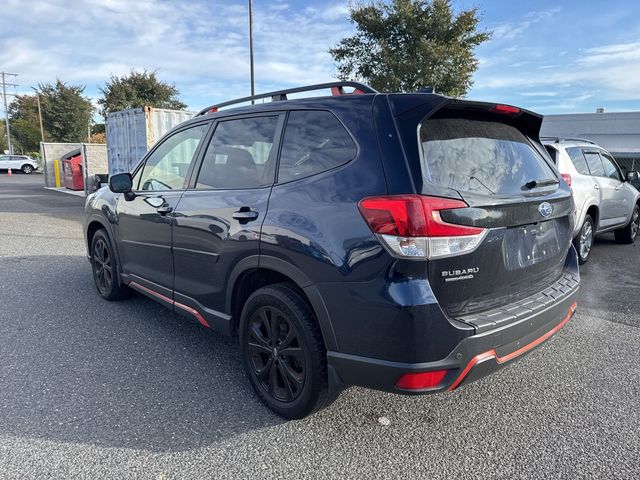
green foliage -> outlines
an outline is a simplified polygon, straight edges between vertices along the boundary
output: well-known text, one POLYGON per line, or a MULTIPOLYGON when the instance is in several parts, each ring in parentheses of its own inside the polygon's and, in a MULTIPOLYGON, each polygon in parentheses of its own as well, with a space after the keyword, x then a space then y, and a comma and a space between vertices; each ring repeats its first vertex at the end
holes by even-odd
POLYGON ((39 128, 39 126, 35 125, 24 119, 19 119, 12 122, 10 126, 14 153, 20 152, 33 151, 37 148, 39 148, 39 144, 41 140, 41 134, 39 128))
POLYGON ((106 133, 106 127, 105 123, 96 123, 92 125, 91 130, 92 136, 93 134, 102 133, 106 133))
POLYGON ((158 79, 155 72, 137 72, 132 70, 129 75, 121 77, 113 75, 110 80, 106 82, 105 87, 99 90, 104 96, 97 101, 101 108, 101 112, 105 117, 108 113, 121 110, 149 106, 159 108, 182 110, 187 106, 179 100, 179 91, 174 85, 163 82, 158 79))
POLYGON ((17 95, 9 107, 10 123, 14 152, 26 152, 39 150, 39 144, 41 140, 41 134, 40 130, 36 95, 17 95))
POLYGON ((87 141, 88 135, 88 130, 93 111, 93 106, 90 100, 83 95, 85 86, 70 86, 59 80, 52 84, 41 84, 38 89, 41 97, 41 104, 44 127, 51 137, 51 141, 60 142, 70 142, 70 143, 87 141))
POLYGON ((343 40, 329 51, 337 65, 338 75, 343 80, 358 79, 366 82, 380 91, 395 92, 411 92, 431 86, 439 93, 452 96, 464 96, 472 84, 472 76, 479 63, 473 52, 476 47, 490 38, 491 32, 478 30, 480 19, 477 8, 454 13, 450 0, 394 0, 389 3, 380 1, 352 6, 350 10, 350 20, 356 27, 356 34, 343 40))
POLYGON ((104 132, 101 132, 97 133, 93 133, 89 139, 89 143, 102 144, 106 144, 106 133, 104 132))
POLYGON ((6 139, 6 130, 5 121, 2 119, 0 119, 0 154, 3 154, 5 150, 8 150, 8 145, 6 139))

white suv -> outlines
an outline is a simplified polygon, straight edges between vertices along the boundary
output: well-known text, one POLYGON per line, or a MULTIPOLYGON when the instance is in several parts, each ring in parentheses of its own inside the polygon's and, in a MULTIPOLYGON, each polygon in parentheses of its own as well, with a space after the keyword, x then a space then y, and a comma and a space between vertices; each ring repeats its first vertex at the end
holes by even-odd
POLYGON ((33 159, 31 157, 19 155, 0 155, 0 170, 6 170, 10 169, 13 171, 21 171, 26 174, 30 174, 34 171, 38 169, 38 163, 33 159))
POLYGON ((593 142, 584 139, 556 138, 544 137, 542 141, 565 181, 572 188, 576 209, 575 217, 574 244, 581 264, 585 263, 589 256, 595 235, 613 231, 616 239, 619 243, 634 243, 640 226, 640 192, 630 182, 638 181, 638 172, 624 172, 608 152, 593 142))

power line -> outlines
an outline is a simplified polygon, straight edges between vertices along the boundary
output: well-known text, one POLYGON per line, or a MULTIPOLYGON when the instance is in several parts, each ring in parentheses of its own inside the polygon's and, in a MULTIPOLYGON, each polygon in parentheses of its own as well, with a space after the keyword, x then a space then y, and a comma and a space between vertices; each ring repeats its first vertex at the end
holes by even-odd
POLYGON ((18 84, 10 83, 6 83, 6 77, 17 77, 18 74, 9 73, 5 72, 0 72, 0 75, 2 83, 2 89, 3 99, 5 114, 5 121, 7 134, 7 138, 9 154, 13 154, 12 146, 11 141, 10 126, 8 112, 8 106, 6 88, 8 86, 18 87, 18 84))

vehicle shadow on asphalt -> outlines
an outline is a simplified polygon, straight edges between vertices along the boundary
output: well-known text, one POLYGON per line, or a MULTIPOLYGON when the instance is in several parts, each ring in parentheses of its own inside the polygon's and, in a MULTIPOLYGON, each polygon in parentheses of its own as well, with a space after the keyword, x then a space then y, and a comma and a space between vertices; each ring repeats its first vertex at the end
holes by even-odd
POLYGON ((247 432, 284 422, 260 403, 245 377, 237 345, 232 341, 170 311, 148 299, 137 295, 120 302, 104 302, 95 292, 88 263, 83 256, 0 257, 0 280, 5 300, 0 315, 0 434, 43 439, 58 442, 70 442, 163 452, 185 450, 207 445, 247 432), (26 286, 36 295, 30 299, 20 294, 26 286))
POLYGON ((579 308, 591 314, 610 321, 636 327, 640 326, 636 316, 632 314, 638 311, 637 301, 640 290, 640 240, 633 244, 618 244, 613 234, 607 234, 596 238, 588 262, 580 267, 580 271, 582 279, 578 302, 579 308))

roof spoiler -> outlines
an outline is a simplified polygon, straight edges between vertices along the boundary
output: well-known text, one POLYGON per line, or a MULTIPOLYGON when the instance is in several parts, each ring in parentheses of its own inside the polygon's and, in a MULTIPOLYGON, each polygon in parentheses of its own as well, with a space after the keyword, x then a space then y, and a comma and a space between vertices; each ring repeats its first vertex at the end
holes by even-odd
POLYGON ((395 117, 414 117, 418 122, 425 118, 467 118, 472 115, 476 118, 483 118, 487 120, 499 121, 513 126, 531 138, 539 140, 539 135, 542 124, 543 116, 534 112, 511 105, 464 100, 437 95, 421 94, 411 94, 389 95, 395 117))

